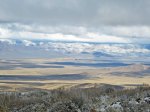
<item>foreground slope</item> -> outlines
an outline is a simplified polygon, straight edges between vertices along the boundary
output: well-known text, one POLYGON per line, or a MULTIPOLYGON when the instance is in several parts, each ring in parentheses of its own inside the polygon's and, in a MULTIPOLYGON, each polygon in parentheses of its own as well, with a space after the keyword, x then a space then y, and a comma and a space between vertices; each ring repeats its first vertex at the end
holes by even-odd
POLYGON ((134 89, 125 89, 110 85, 104 85, 100 87, 95 87, 84 89, 75 88, 69 89, 64 89, 62 88, 50 91, 42 90, 23 92, 1 92, 0 97, 0 112, 149 112, 150 110, 150 88, 148 85, 144 85, 134 89))

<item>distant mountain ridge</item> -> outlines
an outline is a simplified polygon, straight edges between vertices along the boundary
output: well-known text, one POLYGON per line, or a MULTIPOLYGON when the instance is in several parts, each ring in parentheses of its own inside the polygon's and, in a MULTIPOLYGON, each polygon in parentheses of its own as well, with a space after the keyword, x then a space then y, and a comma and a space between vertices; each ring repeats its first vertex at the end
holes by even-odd
POLYGON ((0 53, 1 51, 0 57, 6 57, 9 55, 13 56, 18 55, 15 57, 39 57, 64 56, 86 56, 99 58, 100 57, 126 57, 130 56, 133 57, 146 56, 144 57, 150 56, 150 49, 149 45, 132 44, 114 43, 98 43, 72 42, 55 41, 45 40, 39 40, 13 39, 0 39, 0 53))

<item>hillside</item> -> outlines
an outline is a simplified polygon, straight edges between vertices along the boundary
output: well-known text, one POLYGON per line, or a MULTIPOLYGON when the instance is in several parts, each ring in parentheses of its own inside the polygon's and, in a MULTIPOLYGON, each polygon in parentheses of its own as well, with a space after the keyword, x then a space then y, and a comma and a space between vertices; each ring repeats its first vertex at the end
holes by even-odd
POLYGON ((103 85, 103 86, 97 88, 95 87, 83 89, 76 88, 68 89, 61 88, 54 90, 49 91, 43 90, 38 90, 32 91, 34 90, 23 92, 1 92, 0 95, 0 112, 149 112, 150 110, 150 87, 147 85, 143 85, 133 89, 117 89, 116 86, 107 85, 103 85))

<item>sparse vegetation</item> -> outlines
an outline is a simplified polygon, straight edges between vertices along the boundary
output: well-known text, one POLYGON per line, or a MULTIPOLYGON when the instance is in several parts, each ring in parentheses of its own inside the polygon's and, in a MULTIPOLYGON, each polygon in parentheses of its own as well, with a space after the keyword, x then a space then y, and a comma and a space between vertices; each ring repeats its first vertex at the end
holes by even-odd
POLYGON ((68 89, 61 88, 49 91, 44 90, 23 92, 1 92, 0 97, 0 112, 149 112, 150 110, 150 86, 146 85, 145 85, 132 89, 120 89, 118 90, 113 87, 107 87, 109 88, 103 87, 98 88, 94 87, 92 88, 80 89, 76 88, 68 89))

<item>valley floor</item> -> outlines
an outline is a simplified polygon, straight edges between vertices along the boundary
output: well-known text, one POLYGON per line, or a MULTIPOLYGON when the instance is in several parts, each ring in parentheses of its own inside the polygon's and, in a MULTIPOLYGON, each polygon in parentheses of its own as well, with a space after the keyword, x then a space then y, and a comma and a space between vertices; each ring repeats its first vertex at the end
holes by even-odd
POLYGON ((105 84, 116 85, 125 87, 129 88, 138 86, 144 84, 150 84, 150 68, 148 65, 136 64, 132 65, 128 64, 114 63, 107 63, 96 61, 90 60, 86 61, 74 59, 68 59, 70 58, 63 59, 59 58, 61 59, 39 59, 9 60, 0 60, 0 91, 15 91, 35 89, 47 89, 49 90, 58 88, 63 87, 67 88, 74 87, 79 86, 77 87, 83 88, 94 87, 96 83, 98 85, 105 84), (109 67, 107 66, 112 66, 111 65, 116 67, 109 67))

